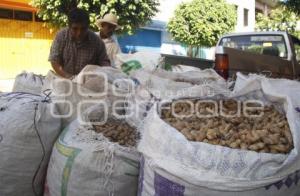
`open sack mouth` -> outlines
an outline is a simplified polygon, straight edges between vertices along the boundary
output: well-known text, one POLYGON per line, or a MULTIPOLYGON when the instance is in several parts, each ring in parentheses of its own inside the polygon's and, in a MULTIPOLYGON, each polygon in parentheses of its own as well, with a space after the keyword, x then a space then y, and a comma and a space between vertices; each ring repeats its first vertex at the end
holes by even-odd
POLYGON ((130 126, 127 122, 120 120, 114 119, 110 119, 102 125, 93 125, 95 133, 102 133, 104 137, 108 138, 111 142, 117 143, 122 146, 127 147, 136 147, 137 143, 138 139, 139 141, 140 136, 139 132, 132 126, 130 126))
POLYGON ((286 116, 280 112, 272 105, 266 106, 257 102, 246 101, 242 102, 231 99, 225 100, 220 100, 182 99, 164 104, 161 108, 160 113, 163 120, 183 134, 189 141, 198 142, 203 142, 215 145, 219 145, 236 149, 249 150, 264 153, 280 153, 287 154, 294 148, 292 135, 289 126, 286 116))

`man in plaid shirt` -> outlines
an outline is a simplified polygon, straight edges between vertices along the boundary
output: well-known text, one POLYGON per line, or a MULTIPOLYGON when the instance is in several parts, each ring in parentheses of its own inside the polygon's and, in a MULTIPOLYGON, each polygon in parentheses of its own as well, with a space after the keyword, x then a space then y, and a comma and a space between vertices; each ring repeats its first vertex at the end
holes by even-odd
POLYGON ((87 12, 81 9, 76 8, 70 12, 68 18, 69 26, 65 28, 58 32, 52 45, 49 57, 49 61, 50 61, 55 72, 59 75, 66 78, 70 78, 73 76, 78 74, 86 65, 90 64, 102 66, 111 66, 109 59, 107 55, 105 46, 102 40, 93 32, 88 29, 90 24, 89 16, 87 12))

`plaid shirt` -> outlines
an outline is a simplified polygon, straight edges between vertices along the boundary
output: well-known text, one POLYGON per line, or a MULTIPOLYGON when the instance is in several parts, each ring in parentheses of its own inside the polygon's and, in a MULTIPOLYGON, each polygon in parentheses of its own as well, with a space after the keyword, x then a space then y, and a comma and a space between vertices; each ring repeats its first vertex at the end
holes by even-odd
POLYGON ((71 36, 68 27, 58 32, 52 44, 49 57, 49 61, 52 62, 58 63, 63 66, 63 70, 68 73, 74 75, 78 74, 85 66, 89 64, 103 66, 110 66, 110 62, 106 52, 105 46, 102 40, 93 32, 89 30, 88 31, 86 39, 80 42, 73 40, 71 36))

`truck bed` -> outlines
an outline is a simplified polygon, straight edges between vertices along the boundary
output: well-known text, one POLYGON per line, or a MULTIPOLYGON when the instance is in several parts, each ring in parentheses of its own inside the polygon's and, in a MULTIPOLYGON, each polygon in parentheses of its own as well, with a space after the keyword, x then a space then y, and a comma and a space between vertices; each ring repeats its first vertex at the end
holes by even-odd
POLYGON ((229 61, 229 76, 231 76, 238 71, 246 74, 251 73, 259 73, 267 75, 271 77, 293 78, 293 67, 289 61, 279 57, 254 53, 226 47, 217 47, 217 53, 227 54, 229 61))

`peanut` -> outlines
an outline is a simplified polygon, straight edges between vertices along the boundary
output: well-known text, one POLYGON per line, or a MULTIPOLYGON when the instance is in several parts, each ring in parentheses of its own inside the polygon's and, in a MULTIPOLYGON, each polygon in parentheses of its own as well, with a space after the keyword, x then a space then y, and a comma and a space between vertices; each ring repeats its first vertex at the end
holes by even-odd
POLYGON ((109 120, 107 123, 101 126, 97 125, 94 126, 94 131, 98 133, 102 133, 104 137, 108 138, 111 142, 115 142, 119 144, 120 145, 127 147, 131 147, 136 145, 138 138, 139 140, 139 135, 137 131, 126 123, 122 121, 116 120, 109 120))
MULTIPOLYGON (((162 109, 162 119, 182 133, 188 140, 193 141, 208 143, 215 145, 220 145, 232 148, 239 148, 245 150, 250 150, 263 153, 289 153, 293 146, 293 139, 286 117, 275 109, 273 106, 265 106, 262 111, 258 109, 247 113, 256 115, 263 111, 264 113, 262 117, 249 117, 242 114, 239 116, 222 116, 210 115, 217 110, 215 105, 210 102, 207 103, 201 102, 191 116, 178 119, 173 116, 171 110, 162 109), (196 115, 196 112, 211 116, 204 118, 196 115)), ((238 114, 238 106, 240 103, 234 100, 223 101, 223 107, 220 107, 221 102, 218 102, 218 109, 225 113, 225 114, 234 115, 238 114)), ((175 112, 179 114, 191 114, 191 108, 190 104, 181 103, 176 105, 175 112)), ((194 105, 197 105, 198 100, 193 100, 194 105)), ((119 135, 120 139, 123 135, 119 135)), ((243 107, 243 104, 239 105, 243 107)), ((251 104, 254 106, 257 104, 251 104)))
POLYGON ((264 148, 265 146, 265 144, 261 142, 255 144, 253 144, 248 147, 249 149, 254 151, 258 151, 264 148))
POLYGON ((206 137, 207 135, 207 139, 212 140, 217 138, 218 136, 218 135, 216 131, 217 130, 209 129, 207 132, 206 137))

